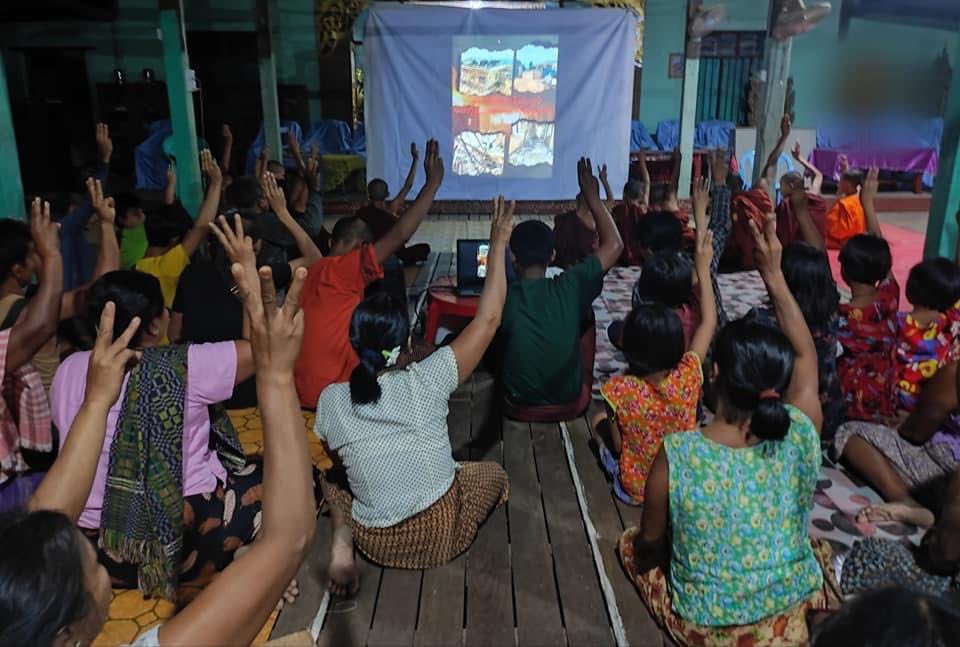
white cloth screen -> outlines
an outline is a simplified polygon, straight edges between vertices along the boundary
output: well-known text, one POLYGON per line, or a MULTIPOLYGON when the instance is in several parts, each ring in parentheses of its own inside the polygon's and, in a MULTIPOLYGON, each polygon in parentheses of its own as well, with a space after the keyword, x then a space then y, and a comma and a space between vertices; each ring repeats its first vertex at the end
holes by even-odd
MULTIPOLYGON (((411 141, 422 150, 426 138, 437 138, 446 171, 439 199, 486 199, 501 193, 512 199, 569 199, 577 194, 576 159, 588 155, 596 166, 606 162, 611 185, 618 194, 628 175, 628 165, 636 23, 631 11, 615 9, 515 10, 503 9, 468 9, 428 6, 373 6, 365 36, 365 114, 368 179, 383 178, 395 192, 409 169, 411 141)), ((421 186, 425 176, 421 165, 414 188, 421 186)))

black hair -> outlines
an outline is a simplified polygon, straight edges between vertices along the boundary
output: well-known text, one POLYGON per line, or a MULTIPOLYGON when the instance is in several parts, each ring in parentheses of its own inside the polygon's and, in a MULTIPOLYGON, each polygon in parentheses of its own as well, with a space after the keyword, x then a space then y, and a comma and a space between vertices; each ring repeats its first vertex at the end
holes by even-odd
POLYGON ((924 307, 940 311, 945 311, 951 308, 960 298, 960 268, 951 260, 940 257, 925 260, 917 264, 910 270, 906 286, 906 296, 909 302, 915 306, 924 307))
POLYGON ((350 342, 359 359, 359 363, 351 374, 349 382, 351 399, 354 404, 378 403, 381 395, 381 388, 377 380, 377 372, 386 367, 387 361, 383 354, 384 350, 389 352, 398 346, 402 348, 407 344, 410 333, 410 326, 406 306, 387 292, 378 292, 365 298, 355 309, 350 322, 350 342))
POLYGON ((119 224, 123 224, 128 210, 142 208, 142 202, 139 196, 131 192, 117 192, 114 196, 116 215, 116 219, 119 224))
POLYGON ((750 433, 763 440, 783 440, 789 429, 791 419, 781 397, 789 385, 793 371, 795 352, 787 337, 778 328, 748 319, 741 319, 730 323, 722 329, 714 344, 714 359, 718 368, 718 374, 714 382, 714 388, 719 400, 724 403, 727 422, 738 423, 750 418, 750 433))
POLYGON ((822 326, 838 313, 839 305, 839 292, 831 271, 827 253, 804 242, 796 242, 787 246, 783 251, 781 266, 787 283, 803 314, 808 326, 822 326))
POLYGON ((92 284, 88 293, 86 307, 87 324, 94 330, 99 325, 101 313, 107 302, 111 301, 115 303, 115 313, 113 337, 118 337, 126 328, 134 317, 140 317, 141 325, 130 341, 129 348, 135 348, 140 344, 144 332, 151 323, 164 312, 164 300, 159 281, 154 275, 134 270, 116 270, 103 275, 92 284))
POLYGON ((864 176, 862 172, 858 170, 854 169, 849 169, 841 174, 841 180, 845 180, 857 186, 861 186, 864 180, 864 176))
POLYGON ((27 261, 30 250, 31 234, 29 226, 24 222, 11 219, 0 219, 0 280, 4 280, 10 273, 15 265, 24 265, 27 261))
POLYGON ((643 195, 645 186, 643 181, 630 178, 625 184, 623 190, 623 200, 629 200, 638 199, 643 195))
POLYGON ((842 276, 847 283, 859 283, 873 285, 883 281, 890 273, 892 266, 892 258, 889 244, 884 238, 870 234, 858 234, 847 241, 842 248, 839 255, 842 276))
POLYGON ((683 246, 683 228, 680 222, 672 212, 666 211, 653 211, 641 218, 638 223, 636 234, 640 246, 656 253, 663 251, 680 251, 683 246))
POLYGON ((253 209, 263 196, 262 190, 259 183, 255 178, 248 176, 244 176, 235 179, 226 189, 224 193, 224 201, 227 206, 238 209, 253 209))
POLYGON ((331 247, 335 246, 341 242, 360 240, 366 242, 372 241, 372 234, 367 224, 362 218, 355 216, 344 217, 337 221, 332 230, 330 243, 331 247))
POLYGON ((644 303, 659 303, 671 308, 679 308, 688 302, 693 286, 692 264, 687 256, 681 252, 673 251, 665 251, 656 254, 646 260, 641 274, 634 287, 631 306, 635 308, 644 303))
POLYGON ((675 368, 681 360, 685 351, 685 339, 682 323, 676 312, 670 307, 657 303, 648 303, 634 307, 625 320, 623 334, 623 351, 628 362, 630 374, 640 377, 675 368))
POLYGON ((935 595, 903 587, 888 587, 864 592, 848 602, 813 628, 811 639, 813 647, 845 647, 849 645, 868 647, 947 647, 955 644, 960 633, 960 605, 948 596, 935 595))
POLYGON ((514 228, 510 238, 510 249, 516 259, 517 264, 521 267, 547 266, 551 261, 554 248, 554 232, 549 226, 538 220, 527 220, 520 223, 514 228))
POLYGON ((61 630, 83 619, 93 610, 94 602, 86 588, 83 565, 82 541, 87 541, 63 513, 43 510, 29 513, 18 509, 0 516, 0 645, 52 645, 61 630))
POLYGON ((383 179, 375 178, 368 183, 368 196, 371 201, 385 201, 388 197, 388 191, 389 191, 387 183, 383 179))
POLYGON ((147 241, 150 246, 166 247, 181 239, 193 226, 193 221, 183 206, 178 202, 168 205, 164 205, 148 214, 144 222, 147 241))
POLYGON ((675 192, 671 184, 667 182, 659 182, 651 184, 650 195, 650 205, 661 205, 667 201, 675 192))

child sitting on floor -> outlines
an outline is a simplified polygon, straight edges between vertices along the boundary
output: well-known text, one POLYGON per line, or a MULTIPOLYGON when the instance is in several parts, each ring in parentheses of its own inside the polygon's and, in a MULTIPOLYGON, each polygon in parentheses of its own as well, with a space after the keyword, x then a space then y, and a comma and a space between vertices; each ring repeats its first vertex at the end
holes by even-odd
POLYGON ((602 386, 601 392, 607 404, 607 416, 596 419, 594 427, 603 466, 612 479, 616 496, 626 503, 635 505, 643 502, 646 479, 651 465, 661 446, 664 436, 675 431, 696 429, 697 405, 703 380, 702 365, 716 329, 717 313, 710 273, 713 252, 711 231, 701 230, 698 234, 695 262, 700 291, 701 321, 686 352, 681 319, 673 309, 660 303, 639 303, 631 312, 624 325, 623 348, 629 364, 627 375, 614 377, 602 386))
POLYGON ((897 376, 895 358, 897 313, 899 309, 900 286, 891 272, 892 262, 889 244, 883 237, 874 205, 877 186, 877 169, 871 169, 863 189, 862 198, 866 215, 868 233, 855 236, 844 245, 839 256, 842 277, 851 289, 851 302, 839 305, 840 317, 837 336, 842 348, 837 366, 842 392, 847 405, 847 419, 886 422, 896 417, 897 402, 896 391, 897 376))
POLYGON ((960 323, 960 269, 952 260, 944 258, 933 258, 921 262, 911 269, 906 286, 906 297, 913 306, 912 313, 900 312, 897 318, 897 342, 896 357, 899 376, 897 388, 900 407, 910 411, 915 407, 922 383, 928 380, 945 364, 957 358, 957 328, 960 323))
MULTIPOLYGON (((637 309, 643 305, 659 304, 673 310, 680 319, 683 328, 684 348, 688 348, 694 333, 700 323, 699 305, 693 292, 693 267, 688 257, 684 253, 673 251, 666 251, 654 255, 647 260, 642 273, 635 284, 632 295, 632 308, 637 309)), ((617 320, 612 322, 608 328, 608 333, 611 343, 622 351, 625 324, 625 320, 617 320)))

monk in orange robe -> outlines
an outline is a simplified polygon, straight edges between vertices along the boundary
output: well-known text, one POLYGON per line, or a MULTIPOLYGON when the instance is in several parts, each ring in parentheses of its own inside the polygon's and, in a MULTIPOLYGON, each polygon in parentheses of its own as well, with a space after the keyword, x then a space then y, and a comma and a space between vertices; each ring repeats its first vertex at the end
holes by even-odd
POLYGON ((827 229, 826 244, 829 249, 839 249, 850 239, 856 235, 866 233, 867 229, 865 213, 860 198, 858 190, 862 183, 862 174, 858 171, 846 170, 842 173, 838 186, 838 199, 827 213, 826 220, 827 229))

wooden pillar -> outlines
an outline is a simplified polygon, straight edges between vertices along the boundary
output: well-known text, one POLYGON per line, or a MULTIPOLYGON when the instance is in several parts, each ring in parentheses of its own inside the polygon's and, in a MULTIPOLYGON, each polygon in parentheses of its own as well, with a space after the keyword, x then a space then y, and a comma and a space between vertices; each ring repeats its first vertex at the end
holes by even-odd
POLYGON ((192 94, 187 85, 187 71, 189 67, 184 30, 182 0, 159 0, 159 20, 162 43, 164 69, 173 134, 177 176, 177 185, 180 201, 192 217, 196 218, 203 195, 203 190, 199 162, 199 154, 192 94))
POLYGON ((960 55, 960 45, 954 48, 953 71, 946 110, 938 167, 933 191, 924 249, 924 257, 944 256, 951 259, 955 257, 958 233, 955 215, 960 207, 960 158, 960 105, 960 66, 957 62, 960 55))
POLYGON ((278 104, 277 80, 272 38, 271 0, 256 0, 255 15, 258 55, 258 64, 265 144, 270 147, 272 158, 282 162, 282 144, 278 104))
MULTIPOLYGON (((764 83, 759 116, 756 126, 756 141, 752 183, 755 187, 763 174, 767 158, 775 146, 780 134, 780 124, 784 112, 791 57, 792 38, 781 40, 773 38, 773 26, 779 13, 779 0, 770 0, 769 13, 769 26, 765 43, 764 62, 762 73, 764 83)), ((767 188, 771 198, 776 201, 776 182, 767 188)))
POLYGON ((3 58, 0 52, 0 218, 6 218, 25 219, 25 202, 12 116, 3 58))

